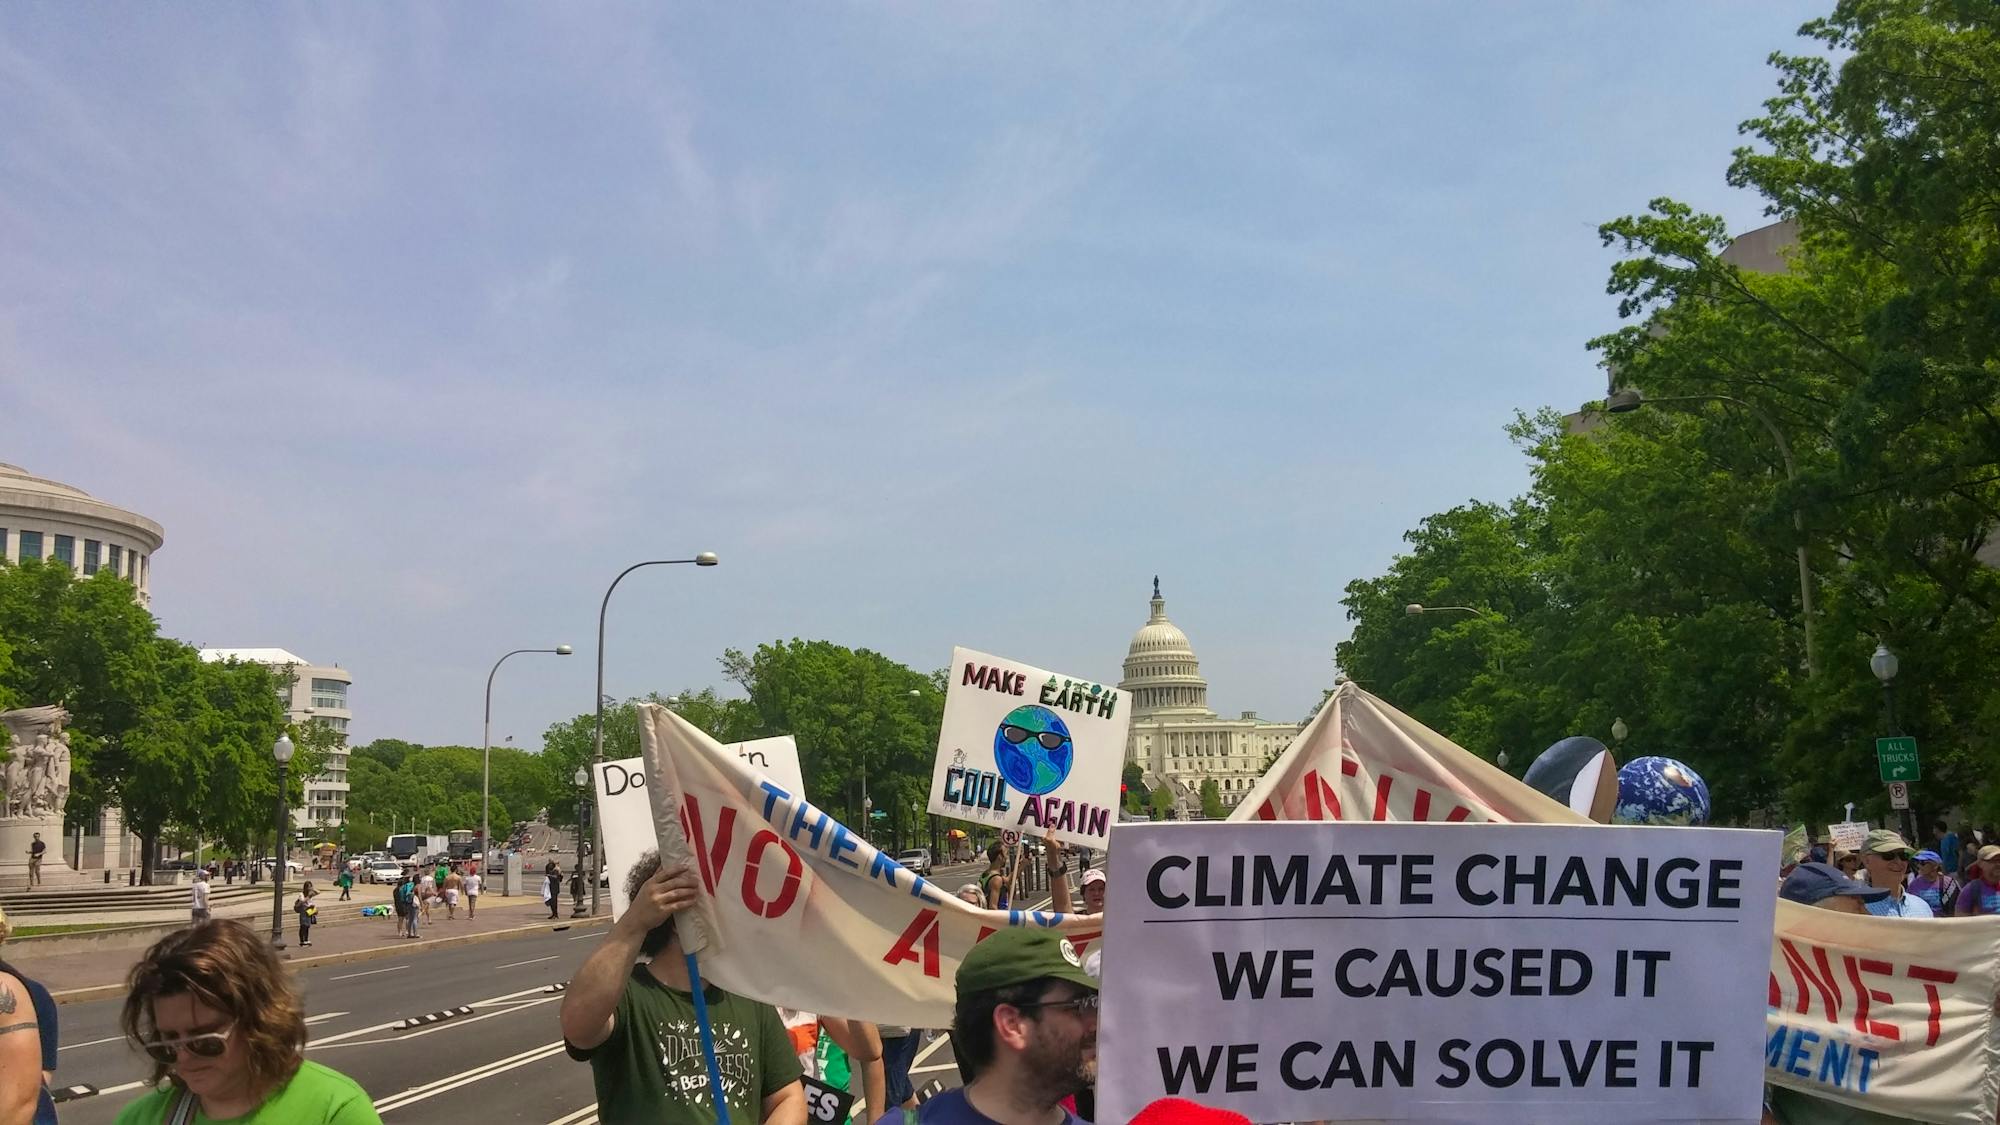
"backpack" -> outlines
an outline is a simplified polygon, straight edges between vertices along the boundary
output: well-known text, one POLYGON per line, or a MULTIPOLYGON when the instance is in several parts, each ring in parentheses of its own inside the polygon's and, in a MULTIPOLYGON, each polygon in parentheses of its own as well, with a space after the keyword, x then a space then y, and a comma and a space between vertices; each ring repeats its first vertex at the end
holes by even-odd
POLYGON ((397 883, 393 893, 394 901, 399 912, 406 912, 413 903, 414 895, 414 886, 407 882, 397 883))

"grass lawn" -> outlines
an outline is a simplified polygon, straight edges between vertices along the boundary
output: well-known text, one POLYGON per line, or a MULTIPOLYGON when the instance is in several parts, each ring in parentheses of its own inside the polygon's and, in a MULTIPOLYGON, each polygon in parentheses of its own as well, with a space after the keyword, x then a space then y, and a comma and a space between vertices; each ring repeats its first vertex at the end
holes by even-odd
POLYGON ((130 923, 93 923, 86 924, 47 925, 43 926, 29 925, 16 927, 12 930, 11 937, 16 938, 95 931, 113 928, 130 923))

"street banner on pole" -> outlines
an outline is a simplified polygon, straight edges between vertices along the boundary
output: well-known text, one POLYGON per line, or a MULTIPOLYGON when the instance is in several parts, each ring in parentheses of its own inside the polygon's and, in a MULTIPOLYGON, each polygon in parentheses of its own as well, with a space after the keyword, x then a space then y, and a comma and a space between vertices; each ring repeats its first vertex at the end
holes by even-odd
MULTIPOLYGON (((704 978, 749 998, 829 1015, 907 1026, 943 1027, 951 1025, 956 965, 976 942, 1007 926, 1041 926, 1065 934, 1080 951, 1096 944, 1102 919, 1023 910, 989 911, 972 907, 901 866, 832 816, 746 764, 732 751, 662 706, 639 706, 645 791, 652 802, 605 802, 606 868, 626 872, 643 852, 675 835, 684 839, 707 893, 703 898, 713 939, 700 960, 704 978)), ((625 909, 621 879, 613 884, 615 913, 625 909)))
MULTIPOLYGON (((2000 994, 2000 916, 1914 922, 1849 915, 1779 901, 1771 953, 1765 1072, 1767 1082, 1897 1118, 1954 1125, 1992 1125, 2000 1098, 2000 1026, 1993 1013, 2000 994), (1786 941, 1812 972, 1796 971, 1786 941), (1798 1009, 1800 992, 1808 993, 1810 1018, 1798 1009), (1800 1027, 1818 1037, 1779 1038, 1800 1027), (1794 1046, 1817 1054, 1792 1056, 1794 1046)), ((1315 718, 1232 815, 1231 820, 1484 821, 1587 823, 1583 819, 1349 682, 1336 689, 1315 718)))
POLYGON ((1126 1121, 1152 1099, 1175 1095, 1265 1121, 1442 1120, 1515 1121, 1757 1120, 1761 1107, 1766 990, 1779 834, 1769 831, 1536 825, 1239 823, 1122 826, 1110 855, 1099 1101, 1104 1119, 1126 1121))
POLYGON ((954 648, 928 811, 939 815, 1040 836, 1052 836, 1073 844, 1103 849, 1116 816, 1131 707, 1115 688, 963 648, 954 648))

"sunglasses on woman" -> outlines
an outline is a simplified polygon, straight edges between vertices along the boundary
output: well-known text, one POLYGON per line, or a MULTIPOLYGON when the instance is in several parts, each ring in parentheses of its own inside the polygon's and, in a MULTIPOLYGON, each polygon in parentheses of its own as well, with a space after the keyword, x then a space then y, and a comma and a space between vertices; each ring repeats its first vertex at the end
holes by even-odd
POLYGON ((156 1061, 166 1064, 171 1064, 177 1061, 180 1051, 184 1049, 194 1056, 202 1058, 216 1058, 225 1053, 233 1024, 217 1031, 173 1038, 160 1038, 143 1042, 139 1045, 156 1061))

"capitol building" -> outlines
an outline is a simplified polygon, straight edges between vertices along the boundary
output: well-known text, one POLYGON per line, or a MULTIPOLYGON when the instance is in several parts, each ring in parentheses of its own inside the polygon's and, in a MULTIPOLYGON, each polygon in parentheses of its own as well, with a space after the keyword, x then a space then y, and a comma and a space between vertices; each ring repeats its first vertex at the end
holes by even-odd
POLYGON ((1165 781, 1183 818, 1200 813, 1200 789, 1205 780, 1215 779, 1223 806, 1232 809, 1250 792, 1274 755, 1282 752, 1301 731, 1301 724, 1267 721, 1246 710, 1236 719, 1224 719, 1208 706, 1208 687, 1186 634, 1168 619, 1156 577, 1148 622, 1131 638, 1119 688, 1133 709, 1125 760, 1141 765, 1150 789, 1165 781))

